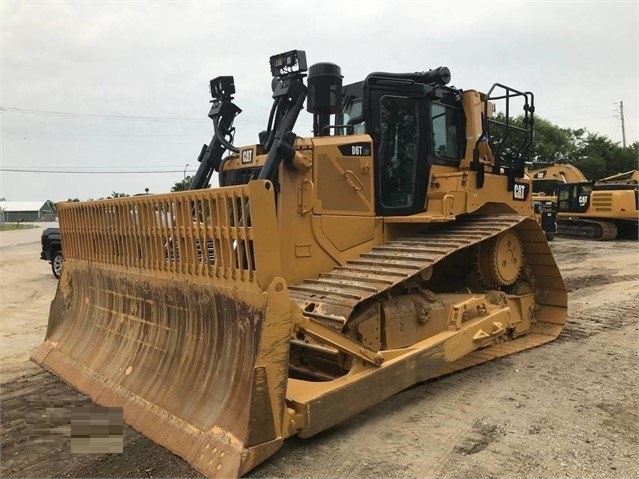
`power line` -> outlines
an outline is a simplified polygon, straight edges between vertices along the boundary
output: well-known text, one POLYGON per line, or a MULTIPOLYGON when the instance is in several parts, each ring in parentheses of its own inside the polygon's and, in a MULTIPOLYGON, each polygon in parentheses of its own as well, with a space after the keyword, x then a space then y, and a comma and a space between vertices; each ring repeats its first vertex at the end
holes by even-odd
POLYGON ((584 105, 578 106, 566 107, 556 108, 554 107, 546 109, 549 111, 558 111, 579 110, 586 110, 590 111, 594 108, 600 108, 607 107, 610 105, 607 103, 605 104, 584 105))
POLYGON ((119 120, 133 120, 156 121, 176 121, 199 122, 203 121, 203 118, 173 117, 138 116, 130 115, 116 115, 102 114, 82 113, 31 109, 11 107, 6 107, 0 106, 0 111, 45 115, 65 116, 85 118, 97 118, 119 120))
POLYGON ((8 129, 4 129, 3 133, 18 135, 38 136, 69 137, 111 138, 167 138, 174 137, 178 138, 195 137, 202 137, 202 133, 195 131, 180 134, 174 133, 134 134, 118 134, 88 133, 68 132, 42 131, 25 131, 8 129))
MULTIPOLYGON (((7 168, 0 168, 0 172, 38 173, 55 174, 154 174, 177 173, 183 173, 185 169, 157 170, 116 170, 108 171, 74 170, 61 170, 57 169, 55 170, 49 169, 7 168)), ((186 173, 195 173, 196 170, 187 170, 186 173)))
POLYGON ((586 117, 567 119, 559 119, 555 120, 555 119, 549 121, 556 121, 564 123, 569 122, 581 122, 595 120, 602 120, 602 116, 598 116, 596 117, 586 117))
MULTIPOLYGON (((8 112, 26 114, 32 114, 48 116, 61 116, 91 119, 98 119, 134 121, 176 122, 197 122, 201 123, 206 121, 206 117, 195 118, 191 117, 169 117, 147 116, 126 115, 114 114, 99 114, 43 110, 0 106, 0 112, 8 112)), ((263 124, 263 120, 240 119, 236 119, 234 123, 240 123, 263 124)))
MULTIPOLYGON (((110 169, 123 170, 127 169, 136 170, 147 170, 152 171, 158 169, 172 169, 183 168, 178 165, 172 164, 144 164, 140 165, 103 165, 105 166, 97 165, 86 166, 72 165, 56 165, 54 169, 67 169, 90 170, 97 170, 110 169)), ((2 165, 0 168, 11 169, 31 169, 35 170, 46 169, 53 169, 49 166, 33 165, 2 165)))
MULTIPOLYGON (((559 118, 574 117, 578 115, 578 113, 572 113, 555 115, 550 112, 543 112, 546 114, 542 117, 545 118, 559 118)), ((615 110, 609 109, 605 110, 592 110, 587 113, 588 115, 600 113, 604 114, 607 113, 611 113, 615 110)), ((583 118, 583 114, 581 117, 583 118)))

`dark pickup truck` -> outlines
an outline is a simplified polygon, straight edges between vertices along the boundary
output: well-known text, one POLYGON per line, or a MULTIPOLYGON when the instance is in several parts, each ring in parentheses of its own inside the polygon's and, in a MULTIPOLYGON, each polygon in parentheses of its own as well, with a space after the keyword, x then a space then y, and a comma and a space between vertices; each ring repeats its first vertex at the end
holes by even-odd
POLYGON ((60 232, 59 228, 48 228, 43 231, 41 238, 42 251, 41 252, 41 259, 51 262, 51 265, 53 274, 56 278, 60 277, 63 261, 63 256, 61 242, 60 232))

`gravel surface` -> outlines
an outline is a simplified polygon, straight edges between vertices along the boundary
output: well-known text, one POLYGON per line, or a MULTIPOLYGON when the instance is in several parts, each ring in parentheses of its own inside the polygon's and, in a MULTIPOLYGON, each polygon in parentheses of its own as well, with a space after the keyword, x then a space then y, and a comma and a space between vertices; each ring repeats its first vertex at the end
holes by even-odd
MULTIPOLYGON (((569 290, 569 314, 565 330, 555 342, 471 368, 437 380, 422 383, 341 424, 310 439, 290 438, 279 452, 249 474, 253 477, 324 477, 555 478, 560 477, 639 478, 639 390, 638 350, 639 336, 639 247, 637 242, 588 242, 558 238, 550 243, 569 290)), ((124 454, 72 454, 66 447, 35 445, 28 440, 25 424, 26 398, 77 394, 71 387, 28 361, 28 353, 44 339, 49 305, 57 285, 48 264, 39 259, 39 229, 30 230, 32 237, 8 238, 13 232, 0 232, 2 299, 0 306, 0 366, 2 430, 0 476, 5 477, 201 477, 185 461, 125 426, 124 454)))

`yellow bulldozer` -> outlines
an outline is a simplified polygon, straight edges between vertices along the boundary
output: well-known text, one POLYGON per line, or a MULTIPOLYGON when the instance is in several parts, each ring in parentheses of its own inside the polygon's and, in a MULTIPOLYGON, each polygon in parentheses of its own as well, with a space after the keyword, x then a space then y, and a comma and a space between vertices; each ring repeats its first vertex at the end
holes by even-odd
POLYGON ((362 81, 343 86, 340 66, 320 62, 307 69, 305 52, 297 50, 270 57, 274 105, 257 145, 233 146, 233 119, 242 111, 232 102, 236 84, 231 76, 211 80, 213 140, 201 150, 199 167, 190 191, 57 205, 66 262, 50 312, 45 342, 32 353, 32 359, 102 405, 123 408, 125 422, 176 453, 208 477, 240 476, 276 452, 288 436, 310 437, 419 382, 554 340, 563 328, 567 305, 566 289, 542 230, 532 217, 531 184, 525 177, 522 154, 532 138, 534 104, 532 94, 496 84, 486 93, 449 87, 450 71, 444 67, 417 73, 371 73, 362 81), (508 120, 496 121, 493 112, 503 102, 511 109, 518 100, 523 104, 525 142, 516 151, 491 142, 491 131, 517 128, 508 120), (298 137, 292 132, 305 101, 314 123, 312 138, 298 137), (202 189, 217 170, 221 187, 202 189))

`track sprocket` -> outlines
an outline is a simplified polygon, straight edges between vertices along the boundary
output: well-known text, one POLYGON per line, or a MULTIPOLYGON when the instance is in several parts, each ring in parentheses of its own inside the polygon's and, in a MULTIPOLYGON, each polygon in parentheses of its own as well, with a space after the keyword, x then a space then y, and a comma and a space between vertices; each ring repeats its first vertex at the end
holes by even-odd
POLYGON ((524 263, 523 250, 521 240, 515 231, 510 230, 481 243, 478 248, 478 255, 477 262, 479 275, 483 283, 488 287, 496 288, 513 284, 519 276, 524 263))

